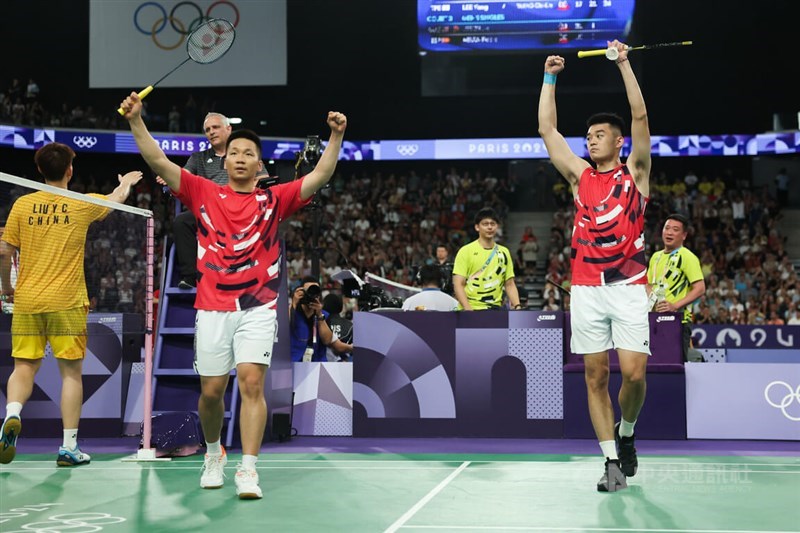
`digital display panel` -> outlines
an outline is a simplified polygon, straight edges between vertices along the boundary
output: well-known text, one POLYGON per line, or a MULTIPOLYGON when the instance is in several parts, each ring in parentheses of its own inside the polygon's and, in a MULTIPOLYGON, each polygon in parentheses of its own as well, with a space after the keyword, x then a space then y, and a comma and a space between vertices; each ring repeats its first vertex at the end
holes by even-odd
POLYGON ((495 0, 475 1, 453 0, 417 0, 418 44, 421 55, 431 52, 550 51, 602 48, 606 47, 608 41, 616 39, 624 40, 630 32, 635 4, 635 0, 555 0, 509 1, 495 0))

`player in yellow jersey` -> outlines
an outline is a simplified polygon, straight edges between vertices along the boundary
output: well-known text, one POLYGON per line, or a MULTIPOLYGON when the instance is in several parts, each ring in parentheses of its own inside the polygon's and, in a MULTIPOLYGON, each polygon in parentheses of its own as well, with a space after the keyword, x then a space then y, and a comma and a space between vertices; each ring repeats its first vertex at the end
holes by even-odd
MULTIPOLYGON (((5 464, 12 462, 16 452, 16 441, 21 429, 21 409, 32 394, 35 376, 41 366, 47 341, 51 346, 62 376, 61 407, 64 437, 57 459, 59 466, 70 466, 89 463, 91 457, 80 450, 77 444, 77 433, 83 399, 82 366, 86 348, 86 322, 89 304, 84 273, 84 254, 87 232, 90 224, 107 216, 109 208, 44 191, 40 191, 19 197, 12 206, 0 244, 0 278, 4 300, 15 302, 11 329, 14 370, 8 380, 6 413, 0 434, 0 463, 5 464), (10 258, 19 253, 19 272, 15 287, 11 285, 10 258)), ((50 143, 35 152, 34 161, 46 184, 66 190, 73 175, 74 152, 69 146, 59 143, 50 143)), ((127 199, 133 186, 143 177, 141 172, 135 171, 119 176, 119 186, 109 195, 87 195, 120 203, 127 199)))
POLYGON ((502 304, 504 291, 511 309, 521 309, 518 290, 515 283, 512 257, 508 249, 494 240, 499 227, 499 217, 493 209, 487 207, 479 210, 475 217, 475 229, 478 234, 478 239, 461 247, 457 253, 453 269, 453 282, 455 296, 459 303, 459 309, 472 310, 499 309, 502 304))
POLYGON ((705 293, 705 284, 700 262, 696 255, 683 245, 688 233, 689 220, 681 214, 672 214, 667 217, 662 230, 664 249, 657 252, 650 258, 647 274, 650 297, 653 304, 653 311, 662 312, 676 312, 683 311, 683 358, 687 360, 691 339, 691 324, 693 320, 691 305, 705 293))

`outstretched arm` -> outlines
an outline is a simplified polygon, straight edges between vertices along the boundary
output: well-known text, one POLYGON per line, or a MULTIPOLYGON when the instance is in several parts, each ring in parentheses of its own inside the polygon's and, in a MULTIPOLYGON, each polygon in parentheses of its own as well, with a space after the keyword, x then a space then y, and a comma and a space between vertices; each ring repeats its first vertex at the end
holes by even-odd
POLYGON ((150 134, 141 116, 142 104, 137 93, 133 92, 122 103, 120 107, 124 112, 124 116, 129 122, 133 135, 141 154, 154 173, 162 178, 171 189, 176 191, 180 190, 180 181, 181 167, 169 160, 156 141, 150 134))
POLYGON ((306 175, 301 186, 301 199, 306 200, 312 196, 329 181, 335 169, 342 143, 344 132, 347 126, 347 119, 345 115, 341 113, 332 111, 328 113, 327 122, 331 130, 330 138, 325 149, 313 171, 306 175))
POLYGON ((565 59, 560 56, 548 56, 545 62, 543 83, 540 95, 538 111, 539 133, 545 144, 551 161, 560 174, 561 174, 576 192, 580 176, 584 169, 589 166, 587 162, 573 153, 562 134, 557 129, 557 117, 555 97, 556 77, 565 67, 565 59))
POLYGON ((646 107, 638 82, 628 59, 628 50, 625 44, 616 40, 609 43, 609 47, 616 47, 619 52, 619 56, 616 63, 621 73, 631 111, 631 153, 627 160, 627 165, 635 180, 638 189, 644 196, 649 196, 649 178, 651 167, 651 143, 649 125, 646 107))
POLYGON ((143 174, 139 171, 133 171, 122 175, 118 175, 119 184, 107 197, 108 200, 123 204, 129 196, 132 188, 135 185, 142 179, 143 174))

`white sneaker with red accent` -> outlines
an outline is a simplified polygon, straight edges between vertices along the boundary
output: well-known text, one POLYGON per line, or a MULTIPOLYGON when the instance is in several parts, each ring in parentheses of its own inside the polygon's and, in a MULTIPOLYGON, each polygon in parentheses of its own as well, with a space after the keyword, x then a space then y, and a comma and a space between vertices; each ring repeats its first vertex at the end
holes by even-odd
POLYGON ((201 475, 200 484, 201 488, 208 489, 217 489, 222 487, 224 483, 224 468, 227 463, 227 454, 223 446, 221 455, 212 455, 206 454, 204 460, 203 471, 201 475))
POLYGON ((257 471, 253 470, 244 470, 241 464, 239 464, 235 479, 236 490, 237 494, 240 499, 258 499, 262 498, 262 492, 259 486, 259 477, 257 471))

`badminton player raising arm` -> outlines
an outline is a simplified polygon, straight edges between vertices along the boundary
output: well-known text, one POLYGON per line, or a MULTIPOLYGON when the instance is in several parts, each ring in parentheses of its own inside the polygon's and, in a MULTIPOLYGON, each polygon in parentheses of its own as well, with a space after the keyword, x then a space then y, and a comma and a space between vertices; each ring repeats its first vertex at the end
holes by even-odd
POLYGON ((549 56, 546 60, 538 111, 539 131, 554 166, 572 187, 576 211, 572 239, 572 259, 571 348, 573 353, 584 355, 585 369, 590 417, 606 461, 604 474, 596 490, 612 492, 627 486, 625 477, 636 474, 637 460, 634 445, 634 427, 645 397, 645 375, 649 349, 648 297, 646 293, 646 264, 643 232, 645 208, 649 197, 649 175, 651 168, 649 124, 644 100, 629 61, 625 44, 615 40, 608 45, 620 51, 615 66, 621 73, 631 110, 631 154, 623 164, 619 156, 624 143, 624 120, 615 114, 605 113, 593 115, 587 121, 586 145, 595 168, 573 152, 558 130, 555 97, 556 77, 565 67, 565 59, 559 56, 549 56), (623 381, 618 398, 623 419, 615 426, 613 409, 608 389, 609 373, 608 351, 611 347, 617 349, 623 381))
MULTIPOLYGON (((82 369, 87 343, 87 318, 89 303, 84 273, 84 254, 87 231, 93 222, 104 219, 109 213, 109 208, 44 191, 38 191, 18 198, 13 204, 0 244, 0 277, 3 295, 15 302, 11 328, 14 369, 8 380, 6 415, 0 434, 0 463, 7 464, 15 458, 17 438, 22 428, 21 410, 33 393, 35 377, 44 361, 46 343, 50 344, 62 378, 60 404, 64 438, 56 459, 58 466, 76 466, 90 463, 90 456, 80 450, 77 441, 78 429, 83 401, 82 369), (10 259, 18 253, 21 267, 15 288, 10 283, 10 259), (31 216, 32 213, 49 213, 41 207, 51 206, 58 205, 58 214, 31 216)), ((34 160, 47 185, 66 190, 73 176, 74 151, 67 145, 55 142, 43 146, 35 152, 34 160)), ((125 202, 131 190, 142 178, 142 172, 135 171, 119 176, 119 186, 109 195, 86 195, 121 203, 125 202)))
POLYGON ((331 131, 329 142, 314 170, 299 180, 273 186, 266 190, 256 188, 255 176, 262 166, 260 138, 251 130, 236 130, 227 138, 225 166, 229 182, 222 186, 194 175, 169 160, 149 133, 142 119, 140 98, 133 92, 121 105, 143 158, 155 173, 160 176, 198 220, 198 281, 196 301, 195 368, 200 377, 201 393, 198 408, 207 445, 207 452, 200 484, 203 488, 220 488, 223 484, 223 470, 227 457, 220 441, 224 409, 224 395, 231 370, 235 368, 242 403, 239 417, 243 457, 235 477, 237 495, 242 499, 261 498, 256 462, 266 428, 267 410, 264 394, 265 372, 270 365, 277 324, 277 302, 280 280, 280 248, 277 229, 280 222, 308 203, 315 192, 327 183, 333 174, 347 124, 345 114, 329 112, 326 120, 331 131))

